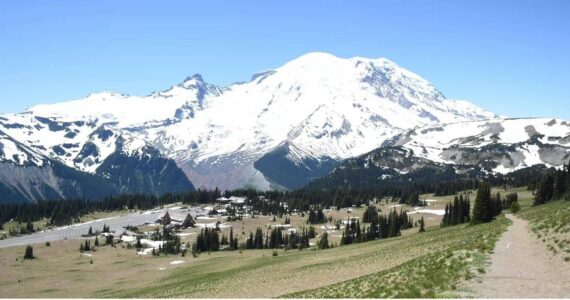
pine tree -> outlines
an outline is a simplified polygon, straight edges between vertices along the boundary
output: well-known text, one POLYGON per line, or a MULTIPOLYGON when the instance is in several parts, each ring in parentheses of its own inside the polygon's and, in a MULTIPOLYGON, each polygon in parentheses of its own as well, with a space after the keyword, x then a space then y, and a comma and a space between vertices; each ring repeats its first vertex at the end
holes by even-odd
POLYGON ((258 227, 256 230, 256 231, 253 242, 253 249, 263 249, 263 234, 262 229, 258 227))
POLYGON ((441 224, 441 227, 448 226, 450 225, 450 215, 449 204, 446 204, 445 206, 444 213, 441 224))
POLYGON ((553 199, 561 199, 565 195, 566 189, 566 165, 565 163, 562 169, 563 170, 556 171, 555 179, 554 182, 553 199))
POLYGON ((231 227, 230 230, 229 241, 230 245, 229 245, 230 250, 237 250, 234 247, 234 240, 233 231, 233 227, 231 227))
POLYGON ((28 221, 26 227, 26 229, 27 233, 31 233, 35 232, 34 228, 33 223, 32 223, 28 221))
POLYGON ((319 249, 328 249, 330 246, 328 240, 328 233, 325 231, 322 235, 317 245, 319 249))
POLYGON ((420 225, 419 232, 422 233, 420 232, 425 232, 425 228, 424 217, 422 216, 420 220, 420 225))
POLYGON ((534 205, 539 205, 551 201, 554 193, 554 178, 549 174, 539 183, 538 188, 536 194, 535 193, 534 205))
POLYGON ((25 250, 24 259, 33 259, 35 258, 33 252, 33 246, 29 245, 27 245, 25 250))
POLYGON ((489 184, 486 182, 482 182, 479 187, 476 198, 473 210, 473 216, 471 220, 471 224, 478 224, 492 221, 493 217, 492 213, 491 192, 489 184))
POLYGON ((501 214, 502 210, 501 196, 499 192, 492 198, 492 215, 493 217, 497 216, 501 214))
POLYGON ((114 236, 110 234, 106 236, 106 245, 110 245, 113 246, 113 242, 114 236))
POLYGON ((342 246, 347 244, 345 233, 343 232, 341 236, 340 243, 341 247, 342 246))

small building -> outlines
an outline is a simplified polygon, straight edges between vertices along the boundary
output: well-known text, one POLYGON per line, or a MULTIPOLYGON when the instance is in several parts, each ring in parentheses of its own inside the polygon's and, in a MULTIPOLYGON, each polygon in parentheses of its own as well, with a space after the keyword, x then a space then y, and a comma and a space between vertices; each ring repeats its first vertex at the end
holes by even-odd
POLYGON ((181 227, 184 228, 193 227, 195 226, 195 222, 193 217, 189 214, 187 214, 186 218, 184 220, 181 224, 181 227))
POLYGON ((232 202, 233 201, 229 198, 223 197, 224 196, 217 198, 216 201, 220 203, 225 204, 232 202))
POLYGON ((247 199, 248 198, 244 197, 231 196, 229 199, 231 200, 231 204, 234 206, 241 206, 245 205, 247 199))

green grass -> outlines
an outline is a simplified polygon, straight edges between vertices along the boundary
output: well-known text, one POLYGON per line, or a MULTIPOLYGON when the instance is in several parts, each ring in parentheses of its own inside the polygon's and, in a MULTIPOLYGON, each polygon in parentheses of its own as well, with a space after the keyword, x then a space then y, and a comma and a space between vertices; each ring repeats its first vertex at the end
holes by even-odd
POLYGON ((285 294, 295 297, 434 297, 456 289, 458 280, 472 278, 479 274, 496 240, 510 222, 503 217, 495 222, 476 226, 462 225, 445 228, 429 228, 428 232, 409 234, 401 237, 325 250, 285 251, 280 250, 278 256, 274 257, 271 250, 224 253, 202 259, 208 254, 202 254, 199 260, 194 261, 190 258, 187 266, 179 268, 169 276, 142 289, 131 289, 123 286, 116 289, 95 294, 96 297, 182 297, 275 297, 285 294), (313 290, 297 293, 308 288, 313 290))
POLYGON ((545 242, 547 248, 556 254, 562 253, 566 261, 570 261, 570 201, 560 200, 529 208, 518 213, 520 217, 529 221, 529 226, 538 239, 545 242))
MULTIPOLYGON (((284 295, 285 297, 296 298, 415 298, 458 297, 455 293, 461 280, 469 280, 485 272, 484 265, 497 240, 511 221, 501 217, 492 223, 475 226, 459 226, 453 231, 439 233, 450 239, 447 249, 416 258, 406 263, 388 270, 332 285, 316 289, 284 295), (464 234, 464 239, 459 243, 453 241, 456 234, 464 234)), ((401 254, 405 256, 405 251, 401 254)))

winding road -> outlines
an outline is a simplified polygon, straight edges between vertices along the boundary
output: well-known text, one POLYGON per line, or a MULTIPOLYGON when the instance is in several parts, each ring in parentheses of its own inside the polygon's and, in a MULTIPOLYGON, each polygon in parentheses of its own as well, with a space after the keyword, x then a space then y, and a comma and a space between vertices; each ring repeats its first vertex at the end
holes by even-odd
POLYGON ((570 298, 570 263, 564 261, 559 257, 553 256, 539 240, 531 234, 528 228, 528 222, 515 216, 509 214, 505 216, 513 222, 497 243, 494 252, 491 256, 491 266, 480 282, 470 282, 467 288, 472 290, 477 298, 570 298))

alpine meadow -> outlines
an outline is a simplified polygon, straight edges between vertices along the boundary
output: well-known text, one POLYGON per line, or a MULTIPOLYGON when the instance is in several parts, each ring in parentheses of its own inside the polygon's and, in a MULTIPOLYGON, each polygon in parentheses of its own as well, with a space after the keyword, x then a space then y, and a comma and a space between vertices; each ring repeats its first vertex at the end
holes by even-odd
POLYGON ((570 102, 565 89, 570 78, 570 2, 557 0, 489 1, 299 1, 277 2, 216 0, 207 2, 165 1, 44 2, 29 0, 0 3, 0 231, 0 298, 513 298, 569 298, 570 292, 570 102))

